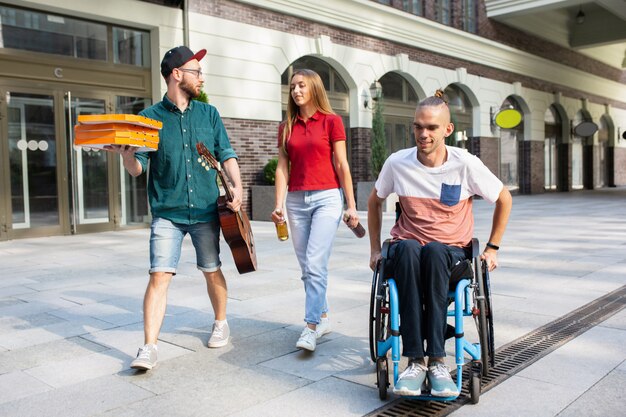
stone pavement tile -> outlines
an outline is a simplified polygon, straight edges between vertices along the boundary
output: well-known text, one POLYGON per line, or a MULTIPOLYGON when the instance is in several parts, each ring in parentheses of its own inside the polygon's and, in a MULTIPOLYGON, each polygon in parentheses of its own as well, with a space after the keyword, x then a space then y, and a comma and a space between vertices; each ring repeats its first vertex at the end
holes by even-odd
POLYGON ((83 417, 101 413, 124 405, 133 403, 153 396, 153 394, 123 380, 116 376, 106 376, 100 378, 65 387, 9 402, 0 405, 0 415, 5 416, 34 417, 44 416, 49 417, 83 417))
MULTIPOLYGON (((167 316, 158 339, 195 351, 202 349, 206 349, 206 343, 208 342, 214 321, 213 313, 208 311, 191 310, 191 311, 173 316, 167 316)), ((229 313, 227 317, 231 332, 231 341, 239 341, 246 338, 264 333, 278 328, 285 327, 285 324, 265 320, 261 317, 258 317, 254 320, 249 319, 229 313)))
POLYGON ((69 301, 75 304, 83 305, 102 301, 118 296, 109 288, 99 283, 91 284, 85 284, 83 281, 83 285, 76 286, 27 294, 22 295, 17 298, 29 302, 33 301, 48 302, 53 302, 57 299, 69 301))
POLYGON ((63 308, 70 308, 76 306, 76 303, 58 298, 45 299, 41 301, 32 301, 28 302, 16 297, 9 297, 7 298, 0 299, 0 316, 28 316, 52 311, 63 308))
POLYGON ((611 264, 598 269, 583 277, 579 278, 579 282, 576 283, 578 288, 591 291, 599 291, 605 293, 613 291, 622 285, 626 284, 626 263, 620 262, 621 263, 611 264))
MULTIPOLYGON (((168 383, 173 389, 166 393, 138 402, 111 409, 107 412, 102 414, 94 414, 100 417, 132 417, 155 416, 182 417, 207 416, 216 417, 230 415, 256 406, 260 403, 270 402, 274 399, 293 392, 298 392, 301 387, 311 383, 307 380, 260 367, 239 368, 236 372, 220 374, 213 374, 209 370, 202 381, 196 381, 195 385, 182 388, 173 383, 168 383)), ((277 410, 272 416, 285 416, 297 414, 285 414, 277 410)), ((263 414, 254 414, 258 416, 263 414)))
POLYGON ((332 340, 319 339, 315 352, 301 350, 263 362, 263 366, 311 380, 318 381, 343 371, 359 367, 369 360, 369 348, 366 340, 349 337, 339 337, 332 340))
MULTIPOLYGON (((114 263, 112 259, 102 258, 98 262, 92 261, 84 264, 62 265, 50 265, 38 275, 30 277, 37 282, 31 285, 35 290, 42 291, 56 290, 92 284, 99 284, 117 278, 122 273, 126 274, 133 271, 132 267, 125 264, 114 263)), ((83 256, 79 253, 74 256, 83 256)))
MULTIPOLYGON (((220 359, 240 366, 247 366, 259 364, 275 358, 283 357, 297 351, 295 344, 300 334, 301 329, 297 331, 292 330, 288 328, 280 327, 246 338, 240 338, 234 337, 231 343, 232 349, 226 350, 220 355, 220 359)), ((251 320, 254 324, 256 319, 246 319, 242 318, 242 320, 251 320)))
POLYGON ((565 387, 520 377, 515 375, 488 391, 482 393, 478 404, 464 406, 449 415, 453 417, 501 417, 505 416, 524 417, 554 417, 578 396, 565 387))
MULTIPOLYGON (((143 346, 144 341, 142 324, 134 324, 126 326, 114 328, 83 335, 82 337, 93 342, 116 350, 125 354, 127 358, 127 362, 126 366, 129 366, 131 361, 136 357, 139 347, 143 346)), ((190 353, 189 350, 160 340, 159 344, 159 362, 190 353)))
MULTIPOLYGON (((496 348, 511 342, 544 325, 554 320, 554 316, 529 312, 508 309, 503 307, 506 303, 502 301, 494 305, 494 340, 496 348)), ((476 326, 470 321, 466 321, 465 332, 469 340, 477 340, 477 335, 476 326)))
POLYGON ((110 349, 99 352, 44 364, 24 371, 24 372, 45 383, 55 388, 72 385, 105 376, 115 374, 122 371, 127 368, 128 357, 123 353, 114 349, 110 349))
POLYGON ((559 417, 623 417, 626 406, 626 398, 624 395, 624 388, 626 385, 626 362, 622 362, 620 367, 614 370, 574 401, 558 414, 559 417))
POLYGON ((112 305, 104 303, 92 303, 90 304, 82 305, 67 309, 61 309, 50 312, 48 315, 61 318, 70 321, 82 321, 88 318, 94 318, 118 326, 122 326, 135 323, 142 322, 143 316, 137 313, 112 305))
POLYGON ((497 280, 494 273, 490 278, 493 297, 494 311, 497 315, 500 300, 505 301, 504 308, 532 313, 540 312, 544 314, 559 317, 601 296, 605 292, 587 291, 581 291, 577 286, 584 286, 584 281, 571 277, 540 272, 533 270, 528 272, 510 269, 498 271, 497 280), (507 299, 500 299, 498 295, 507 296, 507 299))
POLYGON ((114 327, 114 325, 92 318, 87 318, 81 322, 71 322, 65 321, 53 324, 43 327, 35 327, 4 333, 0 341, 0 345, 8 349, 17 349, 75 336, 85 335, 92 332, 114 327))
POLYGON ((185 355, 161 361, 160 355, 157 367, 145 372, 128 369, 118 375, 126 381, 159 395, 178 390, 182 391, 190 390, 203 385, 208 381, 221 378, 222 375, 235 374, 244 366, 231 360, 225 360, 221 358, 233 350, 232 344, 219 349, 211 349, 205 348, 195 352, 189 352, 185 355))
MULTIPOLYGON (((12 372, 0 374, 0 411, 2 406, 2 404, 13 401, 32 396, 51 390, 53 388, 22 371, 12 371, 12 372)), ((4 416, 9 414, 0 414, 4 416)))
POLYGON ((0 317, 0 335, 16 331, 48 326, 54 324, 62 323, 68 321, 49 313, 41 313, 25 316, 6 316, 0 317))
POLYGON ((304 289, 298 288, 276 294, 257 297, 253 299, 242 301, 232 300, 228 305, 227 310, 229 315, 243 316, 250 317, 254 317, 259 314, 275 310, 295 309, 303 312, 304 306, 304 289))
POLYGON ((626 310, 623 310, 609 318, 599 325, 606 327, 615 329, 626 330, 626 310))
MULTIPOLYGON (((31 288, 26 285, 16 285, 6 286, 2 285, 4 286, 0 286, 0 299, 14 296, 18 296, 35 292, 35 290, 31 288)), ((0 282, 4 283, 4 279, 0 282)))
POLYGON ((255 405, 240 412, 232 414, 233 417, 262 417, 285 416, 311 417, 326 416, 330 417, 341 416, 361 416, 378 408, 382 405, 375 390, 365 388, 361 385, 332 377, 328 377, 322 380, 264 402, 255 405))
POLYGON ((69 359, 76 358, 102 351, 108 348, 79 337, 70 337, 72 338, 63 339, 0 353, 0 374, 17 370, 24 370, 69 359))
POLYGON ((597 326, 591 329, 556 350, 544 358, 518 373, 519 376, 565 387, 571 391, 580 395, 626 359, 626 331, 597 326))
POLYGON ((333 336, 331 337, 350 336, 360 338, 368 335, 369 329, 369 323, 368 319, 369 313, 369 303, 357 305, 349 309, 342 309, 338 311, 331 311, 329 315, 332 332, 324 337, 333 336))
POLYGON ((228 295, 229 299, 233 299, 241 301, 249 300, 259 297, 270 296, 281 293, 285 291, 298 290, 302 290, 302 283, 300 279, 276 279, 273 273, 272 275, 263 277, 256 277, 248 283, 242 284, 229 282, 229 290, 228 295))

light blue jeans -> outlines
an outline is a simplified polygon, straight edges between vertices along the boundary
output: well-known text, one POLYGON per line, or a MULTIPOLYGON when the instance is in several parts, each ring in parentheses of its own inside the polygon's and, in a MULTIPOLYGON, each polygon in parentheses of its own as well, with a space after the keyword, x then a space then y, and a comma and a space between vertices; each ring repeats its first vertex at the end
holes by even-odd
POLYGON ((328 278, 328 263, 337 229, 342 216, 343 208, 343 195, 340 189, 328 189, 330 190, 289 192, 286 199, 286 205, 294 249, 301 268, 306 297, 305 304, 305 323, 319 324, 322 315, 328 311, 328 306, 326 294, 328 278))

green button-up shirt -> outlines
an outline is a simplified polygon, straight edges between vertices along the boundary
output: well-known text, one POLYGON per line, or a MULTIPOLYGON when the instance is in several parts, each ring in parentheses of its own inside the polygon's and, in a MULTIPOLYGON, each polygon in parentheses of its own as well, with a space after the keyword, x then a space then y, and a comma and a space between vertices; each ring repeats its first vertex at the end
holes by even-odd
POLYGON ((198 161, 199 156, 195 144, 202 141, 220 163, 237 156, 232 148, 221 118, 215 107, 201 102, 191 100, 186 110, 182 113, 165 95, 162 101, 142 111, 140 115, 163 122, 163 127, 159 133, 159 145, 157 151, 136 153, 137 160, 141 163, 143 172, 149 169, 148 182, 148 195, 152 216, 164 218, 176 223, 189 224, 211 221, 217 219, 217 200, 219 193, 216 181, 216 171, 212 169, 208 171, 198 161))

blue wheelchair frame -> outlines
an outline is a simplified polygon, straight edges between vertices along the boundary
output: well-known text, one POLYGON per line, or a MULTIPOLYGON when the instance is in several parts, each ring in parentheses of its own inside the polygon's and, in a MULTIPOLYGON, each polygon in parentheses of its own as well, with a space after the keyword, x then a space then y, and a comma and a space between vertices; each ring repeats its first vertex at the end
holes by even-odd
MULTIPOLYGON (((477 404, 480 393, 480 377, 487 374, 489 362, 493 365, 493 328, 491 318, 488 282, 489 282, 488 272, 483 262, 478 261, 478 240, 472 239, 472 276, 461 276, 454 290, 448 291, 448 298, 454 302, 454 308, 448 310, 448 317, 454 317, 455 329, 455 346, 456 384, 460 394, 462 386, 462 369, 465 363, 465 352, 471 357, 472 363, 469 388, 472 402, 477 404), (473 316, 477 321, 480 340, 488 346, 481 346, 481 343, 471 343, 464 337, 464 317, 473 316)), ((375 309, 383 309, 388 318, 384 324, 388 337, 383 340, 372 340, 375 335, 370 332, 370 349, 376 348, 372 352, 372 359, 377 363, 377 376, 380 398, 385 400, 388 384, 387 355, 390 350, 393 367, 393 381, 395 387, 399 374, 399 364, 401 356, 400 341, 400 318, 397 286, 394 279, 381 276, 385 271, 380 262, 374 274, 372 293, 372 304, 369 311, 376 313, 369 320, 379 320, 381 313, 375 309), (378 294, 378 289, 383 289, 383 294, 378 294), (383 307, 381 302, 386 302, 387 306, 383 307)), ((445 397, 437 397, 427 394, 408 398, 423 400, 448 401, 454 400, 459 396, 445 397)), ((388 241, 383 246, 383 258, 387 259, 388 241)), ((380 326, 381 322, 374 325, 380 326)))

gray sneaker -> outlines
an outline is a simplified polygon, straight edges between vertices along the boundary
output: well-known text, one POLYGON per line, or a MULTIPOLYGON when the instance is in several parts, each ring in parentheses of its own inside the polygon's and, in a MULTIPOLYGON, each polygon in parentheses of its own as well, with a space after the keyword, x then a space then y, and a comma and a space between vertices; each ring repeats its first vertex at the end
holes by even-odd
POLYGON ((156 366, 157 362, 157 346, 152 344, 147 344, 140 348, 139 347, 138 353, 136 359, 132 362, 130 366, 132 369, 145 370, 151 370, 156 366))
POLYGON ((207 345, 210 348, 217 348, 222 347, 228 344, 230 336, 230 332, 229 327, 227 321, 220 326, 216 323, 213 324, 212 333, 207 345))
POLYGON ((454 397, 459 395, 459 391, 456 385, 452 379, 448 367, 442 363, 436 362, 428 366, 428 378, 431 388, 431 395, 439 397, 454 397))
POLYGON ((417 396, 421 395, 423 385, 427 375, 428 368, 420 363, 414 362, 409 364, 405 370, 400 374, 396 383, 393 389, 394 394, 402 396, 417 396))

